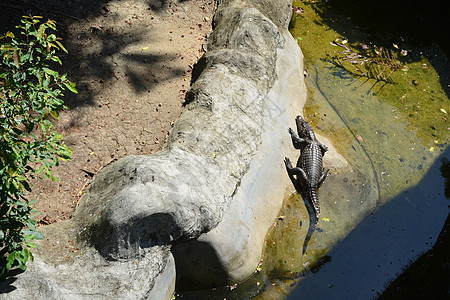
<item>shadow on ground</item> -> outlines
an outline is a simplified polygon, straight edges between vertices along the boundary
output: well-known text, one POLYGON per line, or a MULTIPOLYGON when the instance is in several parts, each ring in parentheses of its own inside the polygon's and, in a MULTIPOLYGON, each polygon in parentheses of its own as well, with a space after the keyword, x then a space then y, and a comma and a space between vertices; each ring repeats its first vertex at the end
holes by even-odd
POLYGON ((0 2, 0 32, 13 31, 23 15, 41 15, 43 20, 50 19, 57 21, 58 34, 69 53, 59 53, 63 65, 52 66, 61 73, 67 73, 70 80, 76 83, 77 95, 66 90, 64 100, 68 108, 60 112, 59 119, 54 128, 65 137, 65 142, 73 151, 72 162, 63 162, 52 173, 61 180, 56 183, 45 180, 33 181, 33 193, 29 195, 29 199, 39 199, 35 207, 42 213, 35 217, 44 225, 69 218, 94 175, 107 164, 127 155, 148 155, 161 149, 173 123, 180 115, 186 92, 190 85, 192 67, 202 54, 206 35, 210 32, 215 6, 213 1, 195 0, 184 1, 174 0, 70 0, 66 1, 52 0, 9 0, 0 2))
MULTIPOLYGON (((128 22, 119 23, 117 11, 110 7, 114 4, 121 4, 122 0, 79 0, 63 1, 51 0, 47 1, 37 0, 12 0, 5 3, 0 3, 1 12, 0 25, 0 32, 15 31, 15 25, 20 23, 21 15, 39 15, 45 19, 52 19, 57 21, 58 35, 63 38, 63 43, 68 50, 69 54, 61 53, 62 67, 56 66, 63 73, 68 73, 71 81, 78 83, 77 88, 85 91, 76 95, 66 92, 65 102, 69 109, 75 109, 79 107, 97 105, 93 99, 95 95, 102 92, 95 84, 102 83, 124 76, 129 78, 129 82, 136 93, 149 92, 155 85, 177 76, 183 76, 183 70, 178 68, 169 70, 162 76, 158 77, 149 70, 160 70, 165 61, 175 59, 173 57, 162 54, 146 53, 139 51, 128 51, 135 45, 142 43, 150 29, 147 25, 144 30, 140 27, 133 26, 143 16, 131 15, 128 22), (99 26, 91 26, 92 23, 85 20, 97 18, 106 20, 111 19, 115 26, 105 27, 101 26, 102 20, 98 22, 99 26), (118 64, 117 60, 125 61, 127 67, 121 74, 117 74, 115 70, 118 64), (149 72, 150 77, 142 76, 142 72, 149 72)), ((147 8, 149 14, 164 14, 171 6, 171 2, 176 3, 176 1, 156 0, 143 1, 147 8)), ((77 125, 74 120, 72 126, 77 125)))

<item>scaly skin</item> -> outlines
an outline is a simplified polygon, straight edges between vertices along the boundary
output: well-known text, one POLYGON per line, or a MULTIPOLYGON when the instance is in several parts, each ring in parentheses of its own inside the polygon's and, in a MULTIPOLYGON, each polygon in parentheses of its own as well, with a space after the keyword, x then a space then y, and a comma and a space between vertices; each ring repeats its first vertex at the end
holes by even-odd
POLYGON ((309 123, 304 120, 301 116, 297 116, 296 121, 298 136, 291 128, 287 129, 291 136, 292 141, 295 148, 300 150, 300 156, 294 169, 289 158, 285 158, 285 163, 288 174, 297 191, 311 204, 314 209, 316 219, 316 223, 319 221, 320 209, 318 194, 318 189, 327 176, 329 170, 324 172, 323 163, 323 156, 327 150, 327 147, 320 143, 316 138, 312 128, 309 123))

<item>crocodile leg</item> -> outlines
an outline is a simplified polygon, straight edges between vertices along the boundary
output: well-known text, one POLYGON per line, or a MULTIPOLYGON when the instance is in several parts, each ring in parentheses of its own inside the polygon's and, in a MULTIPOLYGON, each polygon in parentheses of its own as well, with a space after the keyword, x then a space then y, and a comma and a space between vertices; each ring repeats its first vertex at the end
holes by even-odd
POLYGON ((309 181, 309 180, 305 171, 302 169, 298 167, 292 167, 292 164, 289 158, 285 157, 285 160, 284 160, 287 172, 289 177, 295 188, 298 192, 302 192, 302 185, 306 182, 308 185, 309 181), (296 175, 297 179, 293 176, 296 175))
POLYGON ((285 157, 284 161, 288 175, 290 179, 294 186, 296 186, 296 181, 291 171, 293 169, 292 164, 289 158, 285 157))
POLYGON ((292 142, 295 149, 301 149, 301 148, 306 142, 307 141, 303 138, 298 137, 296 133, 291 129, 293 128, 288 128, 288 131, 291 136, 292 142))
POLYGON ((306 183, 309 184, 310 181, 307 174, 302 168, 298 167, 293 168, 291 165, 291 168, 287 169, 289 174, 291 175, 295 175, 297 176, 297 180, 301 180, 306 183))
POLYGON ((325 153, 326 152, 328 151, 328 148, 324 145, 317 141, 319 147, 320 147, 322 154, 323 157, 325 153))
POLYGON ((329 169, 325 171, 319 179, 318 182, 318 188, 319 188, 326 178, 330 169, 329 169))

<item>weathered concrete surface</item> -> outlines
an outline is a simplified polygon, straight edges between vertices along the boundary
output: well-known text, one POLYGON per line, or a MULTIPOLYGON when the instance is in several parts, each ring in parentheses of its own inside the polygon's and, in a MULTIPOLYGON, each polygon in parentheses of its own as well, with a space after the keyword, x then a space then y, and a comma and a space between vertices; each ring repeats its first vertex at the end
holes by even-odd
POLYGON ((24 299, 36 292, 44 298, 79 299, 119 298, 124 299, 169 299, 174 289, 175 264, 180 277, 209 284, 216 284, 241 280, 252 273, 258 264, 265 235, 281 208, 283 197, 290 184, 282 162, 284 156, 295 156, 295 151, 291 147, 287 127, 293 125, 295 115, 301 114, 306 95, 303 79, 301 52, 286 29, 291 14, 290 1, 231 1, 221 1, 214 21, 216 29, 209 38, 206 53, 196 68, 196 79, 187 97, 189 102, 173 129, 162 151, 150 156, 129 156, 107 166, 97 175, 70 222, 62 222, 46 228, 46 236, 60 243, 76 240, 79 251, 68 251, 63 259, 45 251, 44 242, 34 264, 11 285, 2 287, 18 289, 6 295, 9 299, 24 299), (170 250, 171 245, 174 249, 175 263, 170 250))
MULTIPOLYGON (((151 156, 129 156, 104 168, 94 181, 75 214, 75 220, 86 229, 84 236, 101 254, 110 259, 119 259, 137 257, 148 247, 196 237, 216 227, 222 219, 224 213, 240 188, 242 179, 258 151, 262 133, 266 128, 265 105, 268 101, 267 94, 275 79, 277 49, 283 47, 284 39, 276 26, 256 9, 239 1, 227 1, 220 4, 215 22, 216 28, 209 39, 208 50, 201 62, 203 70, 188 94, 189 103, 175 124, 163 151, 151 156)), ((279 1, 285 4, 289 8, 286 1, 279 1)))
POLYGON ((158 246, 147 248, 141 257, 128 260, 107 261, 94 248, 77 249, 72 243, 76 225, 70 220, 45 227, 43 231, 44 235, 48 237, 47 241, 40 242, 38 248, 35 252, 35 261, 30 263, 26 272, 0 283, 0 299, 11 299, 15 300, 32 299, 147 299, 170 299, 175 289, 175 263, 169 245, 158 246))
POLYGON ((196 240, 174 245, 173 250, 176 260, 178 277, 209 285, 218 285, 241 280, 251 274, 259 263, 266 233, 276 218, 291 182, 282 163, 284 155, 292 156, 296 155, 286 129, 291 126, 296 114, 301 112, 306 99, 306 90, 303 78, 303 58, 299 48, 291 36, 285 31, 285 43, 283 48, 278 50, 277 68, 276 73, 278 77, 265 99, 262 120, 264 128, 257 154, 253 157, 248 170, 241 180, 241 185, 229 207, 221 223, 215 228, 207 233, 202 235, 196 240))
MULTIPOLYGON (((282 161, 285 156, 298 157, 298 151, 293 148, 287 128, 295 126, 295 116, 301 114, 306 100, 306 91, 303 72, 303 56, 300 49, 288 31, 281 29, 285 43, 282 48, 278 49, 276 67, 276 79, 265 100, 262 121, 264 128, 261 135, 261 141, 258 147, 258 153, 254 156, 246 173, 241 180, 241 185, 234 197, 222 220, 217 227, 202 235, 198 239, 176 244, 171 248, 175 256, 178 280, 185 280, 190 283, 214 286, 238 282, 252 274, 260 261, 266 233, 274 222, 278 214, 286 195, 292 192, 293 188, 282 161)), ((326 139, 319 136, 317 138, 330 147, 325 162, 328 168, 339 169, 348 167, 348 163, 340 156, 326 139)))

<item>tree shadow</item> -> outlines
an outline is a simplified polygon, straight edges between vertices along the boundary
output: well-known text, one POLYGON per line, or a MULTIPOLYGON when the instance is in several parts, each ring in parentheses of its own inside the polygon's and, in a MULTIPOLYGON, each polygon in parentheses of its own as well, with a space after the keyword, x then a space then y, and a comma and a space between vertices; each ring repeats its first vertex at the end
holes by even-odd
POLYGON ((0 295, 9 293, 17 289, 18 288, 14 286, 14 282, 19 278, 17 276, 24 272, 23 270, 16 268, 17 269, 10 270, 6 276, 6 278, 1 278, 0 283, 0 295))
MULTIPOLYGON (((61 52, 59 56, 63 62, 62 66, 57 65, 52 66, 61 73, 68 73, 69 79, 77 84, 78 94, 65 91, 64 102, 71 110, 83 107, 96 105, 94 98, 110 87, 105 83, 124 78, 136 93, 150 92, 157 85, 172 78, 183 75, 183 70, 165 68, 163 76, 155 76, 156 70, 160 70, 165 62, 175 57, 159 54, 152 48, 139 52, 129 50, 133 45, 135 50, 139 43, 148 42, 149 27, 138 30, 133 24, 132 15, 129 23, 106 28, 101 25, 88 27, 92 20, 98 19, 100 24, 104 20, 110 19, 115 22, 117 16, 110 6, 121 2, 123 0, 74 0, 70 1, 48 0, 10 0, 9 3, 0 3, 0 32, 13 31, 23 15, 40 15, 44 20, 51 19, 56 21, 58 30, 57 35, 63 38, 62 42, 70 54, 61 52), (125 66, 120 75, 115 73, 118 65, 116 60, 120 60, 125 66), (78 27, 79 32, 75 37, 73 27, 78 27)), ((174 0, 147 0, 143 2, 148 8, 141 14, 159 14, 163 13, 174 4, 181 2, 174 0)), ((71 126, 76 125, 77 121, 71 121, 71 126)))

